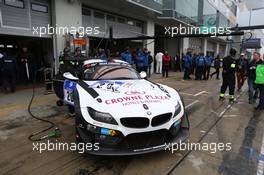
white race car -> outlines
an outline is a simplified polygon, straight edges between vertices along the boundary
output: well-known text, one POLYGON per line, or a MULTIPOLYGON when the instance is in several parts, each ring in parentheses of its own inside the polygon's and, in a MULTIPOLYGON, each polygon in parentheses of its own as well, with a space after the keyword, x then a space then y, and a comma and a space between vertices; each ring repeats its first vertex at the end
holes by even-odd
POLYGON ((76 138, 78 142, 98 144, 99 149, 86 151, 92 154, 103 155, 126 155, 139 154, 163 150, 169 143, 173 143, 185 140, 189 135, 189 122, 186 114, 183 100, 175 89, 143 79, 147 76, 145 72, 137 73, 137 71, 125 62, 117 60, 113 60, 109 62, 94 59, 84 62, 84 70, 80 79, 69 73, 64 73, 65 80, 64 85, 64 102, 75 107, 76 119, 76 138))

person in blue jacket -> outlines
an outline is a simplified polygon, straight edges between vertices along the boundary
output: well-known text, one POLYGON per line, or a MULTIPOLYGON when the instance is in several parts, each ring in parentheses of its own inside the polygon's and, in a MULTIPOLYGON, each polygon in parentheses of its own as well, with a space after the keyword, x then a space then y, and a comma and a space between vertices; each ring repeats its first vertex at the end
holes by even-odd
POLYGON ((16 55, 13 50, 9 49, 8 49, 6 54, 4 54, 2 60, 3 58, 2 76, 3 80, 3 84, 4 90, 6 93, 10 90, 11 92, 15 92, 16 86, 16 82, 17 64, 16 55))
POLYGON ((207 54, 205 58, 206 66, 205 64, 204 78, 206 80, 210 79, 209 78, 211 65, 213 61, 213 59, 211 55, 209 54, 207 54))
POLYGON ((203 53, 200 53, 198 57, 196 59, 196 69, 195 76, 195 80, 202 80, 202 77, 206 64, 205 60, 204 55, 203 53))
POLYGON ((140 48, 137 54, 136 61, 136 68, 139 73, 143 71, 147 72, 148 62, 148 54, 147 49, 143 49, 145 50, 143 52, 140 48))
POLYGON ((184 75, 183 79, 186 80, 191 79, 190 74, 192 63, 192 57, 191 52, 188 51, 186 54, 185 56, 184 54, 183 60, 184 64, 183 62, 184 70, 184 75))
POLYGON ((122 52, 121 55, 122 59, 128 63, 131 64, 133 63, 132 59, 132 55, 130 51, 130 48, 128 47, 126 47, 126 51, 122 52))

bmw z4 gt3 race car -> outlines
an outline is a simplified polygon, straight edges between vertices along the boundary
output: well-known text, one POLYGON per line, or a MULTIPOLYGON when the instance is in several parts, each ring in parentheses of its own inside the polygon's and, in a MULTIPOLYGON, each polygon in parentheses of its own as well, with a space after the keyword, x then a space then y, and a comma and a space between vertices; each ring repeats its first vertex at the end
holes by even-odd
POLYGON ((118 60, 114 60, 107 62, 101 60, 93 59, 84 62, 84 70, 80 78, 75 77, 69 73, 64 73, 65 80, 64 85, 64 103, 74 106, 76 121, 76 138, 77 142, 92 143, 99 143, 99 149, 87 151, 92 154, 103 155, 128 155, 139 154, 163 150, 169 144, 185 140, 189 134, 189 122, 186 114, 183 100, 176 90, 167 86, 149 81, 145 79, 147 73, 143 72, 139 73, 133 68, 125 62, 118 60))

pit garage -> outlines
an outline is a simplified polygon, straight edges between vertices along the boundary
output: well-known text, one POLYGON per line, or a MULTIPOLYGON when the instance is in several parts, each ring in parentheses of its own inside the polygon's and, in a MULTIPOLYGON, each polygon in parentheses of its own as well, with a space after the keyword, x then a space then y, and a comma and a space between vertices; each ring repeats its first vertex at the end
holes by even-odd
POLYGON ((1 53, 11 52, 16 58, 18 68, 16 74, 17 84, 24 85, 26 81, 21 74, 21 60, 22 48, 27 48, 27 51, 30 56, 32 61, 29 65, 30 72, 29 73, 31 78, 29 82, 33 82, 34 73, 41 68, 48 67, 53 67, 53 44, 51 36, 45 35, 43 37, 39 37, 36 33, 33 33, 33 28, 39 26, 46 26, 51 23, 51 9, 49 0, 20 0, 16 1, 10 0, 0 0, 0 49, 1 53))

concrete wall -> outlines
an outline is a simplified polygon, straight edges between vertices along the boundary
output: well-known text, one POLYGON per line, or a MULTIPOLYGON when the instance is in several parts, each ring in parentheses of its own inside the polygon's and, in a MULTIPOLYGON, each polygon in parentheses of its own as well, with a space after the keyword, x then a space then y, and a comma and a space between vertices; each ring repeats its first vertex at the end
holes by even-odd
MULTIPOLYGON (((55 0, 57 1, 52 1, 53 11, 53 26, 64 27, 77 27, 75 28, 82 26, 82 10, 81 1, 77 0, 71 2, 64 0, 55 0)), ((58 59, 60 52, 64 49, 66 41, 65 40, 65 36, 61 34, 58 34, 54 36, 54 42, 55 50, 54 48, 55 66, 55 72, 58 67, 58 59)))
MULTIPOLYGON (((153 20, 148 20, 146 23, 146 35, 150 36, 154 36, 155 32, 155 24, 153 20)), ((155 56, 154 53, 154 43, 153 39, 151 40, 146 40, 144 41, 144 45, 146 45, 146 48, 150 51, 152 56, 153 56, 153 60, 155 56)), ((155 72, 154 71, 154 63, 153 61, 152 66, 151 73, 155 72)))

